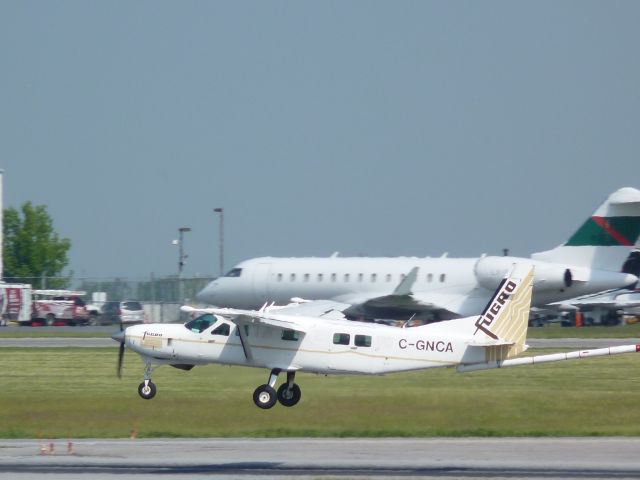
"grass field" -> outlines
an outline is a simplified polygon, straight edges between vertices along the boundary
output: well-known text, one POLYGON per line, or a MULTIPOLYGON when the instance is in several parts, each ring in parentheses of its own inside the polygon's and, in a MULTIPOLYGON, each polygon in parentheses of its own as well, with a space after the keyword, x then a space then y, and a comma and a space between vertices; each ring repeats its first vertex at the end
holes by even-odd
POLYGON ((279 405, 267 411, 256 408, 251 399, 254 388, 267 380, 268 371, 261 369, 215 366, 197 367, 188 373, 164 366, 156 370, 153 379, 159 388, 157 396, 148 402, 139 398, 136 389, 142 378, 143 366, 138 356, 127 352, 122 381, 115 376, 117 348, 76 349, 2 348, 0 352, 1 381, 0 386, 0 438, 47 438, 128 437, 134 429, 139 437, 340 436, 463 436, 640 435, 640 356, 628 355, 463 374, 447 369, 377 377, 297 375, 303 394, 300 404, 290 409, 279 405))
MULTIPOLYGON (((558 324, 550 324, 543 327, 532 327, 528 329, 528 338, 542 339, 553 338, 640 338, 640 324, 625 325, 610 327, 597 326, 580 328, 570 327, 563 327, 558 324)), ((109 337, 111 333, 101 332, 93 332, 87 331, 82 327, 77 327, 70 331, 67 329, 56 331, 55 328, 46 330, 36 327, 22 327, 13 326, 5 328, 0 328, 0 338, 47 337, 85 338, 94 337, 109 337)), ((118 331, 118 326, 113 324, 113 331, 118 331)))

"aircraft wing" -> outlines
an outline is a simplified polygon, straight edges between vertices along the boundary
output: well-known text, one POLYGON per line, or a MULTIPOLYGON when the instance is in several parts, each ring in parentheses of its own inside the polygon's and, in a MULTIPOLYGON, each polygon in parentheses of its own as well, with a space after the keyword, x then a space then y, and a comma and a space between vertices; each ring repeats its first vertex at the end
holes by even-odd
POLYGON ((181 310, 188 313, 198 313, 219 315, 232 322, 238 325, 258 324, 276 328, 282 328, 297 331, 303 333, 307 333, 307 327, 300 321, 296 318, 287 318, 287 315, 281 315, 269 313, 263 310, 257 311, 228 308, 209 308, 199 309, 191 307, 183 306, 181 310))
POLYGON ((634 308, 640 306, 640 292, 636 291, 622 290, 615 290, 596 294, 552 303, 547 306, 547 309, 571 310, 581 308, 609 308, 613 309, 634 308))
POLYGON ((356 294, 339 296, 334 300, 349 304, 349 308, 343 310, 345 314, 353 317, 364 316, 372 316, 376 318, 398 318, 404 315, 408 317, 414 314, 432 314, 441 320, 459 318, 481 311, 491 297, 491 292, 481 287, 477 287, 466 293, 461 293, 458 288, 449 290, 445 288, 440 290, 421 293, 408 293, 381 295, 368 295, 356 294))

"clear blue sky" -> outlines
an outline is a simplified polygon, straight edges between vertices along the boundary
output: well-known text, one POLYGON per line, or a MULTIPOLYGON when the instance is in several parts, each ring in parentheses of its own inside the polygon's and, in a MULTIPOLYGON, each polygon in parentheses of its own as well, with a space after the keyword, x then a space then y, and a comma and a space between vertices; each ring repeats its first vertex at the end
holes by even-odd
POLYGON ((611 191, 623 186, 640 187, 640 1, 441 1, 228 1, 0 1, 0 167, 5 169, 4 207, 17 207, 26 200, 47 205, 59 234, 72 239, 71 268, 77 277, 141 277, 176 273, 178 250, 171 243, 181 226, 192 227, 185 244, 189 258, 185 275, 218 273, 218 223, 213 207, 225 207, 227 267, 254 256, 353 255, 425 255, 476 256, 510 247, 513 254, 525 255, 561 244, 611 191))

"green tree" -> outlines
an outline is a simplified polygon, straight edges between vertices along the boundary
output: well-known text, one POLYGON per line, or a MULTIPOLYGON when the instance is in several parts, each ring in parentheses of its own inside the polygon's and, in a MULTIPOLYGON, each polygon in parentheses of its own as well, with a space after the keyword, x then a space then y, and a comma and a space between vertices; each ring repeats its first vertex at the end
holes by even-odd
POLYGON ((69 264, 67 253, 71 246, 71 241, 66 238, 61 239, 54 230, 52 220, 45 206, 41 205, 34 206, 31 202, 24 202, 19 211, 14 208, 5 209, 3 221, 4 242, 3 246, 4 278, 6 282, 17 282, 30 283, 36 288, 43 288, 42 278, 46 276, 46 288, 66 288, 70 282, 70 277, 62 277, 62 270, 69 264))

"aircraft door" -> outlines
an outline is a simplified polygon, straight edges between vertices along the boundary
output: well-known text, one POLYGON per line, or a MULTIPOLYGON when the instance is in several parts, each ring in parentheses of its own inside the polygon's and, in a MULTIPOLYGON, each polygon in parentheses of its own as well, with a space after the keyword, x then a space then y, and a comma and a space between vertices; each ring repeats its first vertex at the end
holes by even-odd
POLYGON ((270 300, 270 292, 268 286, 269 276, 271 267, 271 263, 260 263, 256 265, 253 274, 252 285, 255 303, 261 305, 265 302, 270 300))

